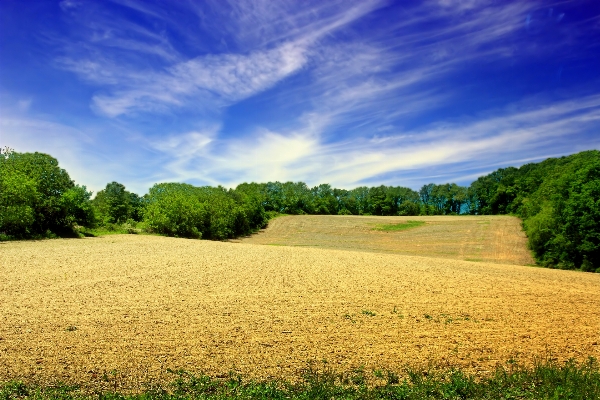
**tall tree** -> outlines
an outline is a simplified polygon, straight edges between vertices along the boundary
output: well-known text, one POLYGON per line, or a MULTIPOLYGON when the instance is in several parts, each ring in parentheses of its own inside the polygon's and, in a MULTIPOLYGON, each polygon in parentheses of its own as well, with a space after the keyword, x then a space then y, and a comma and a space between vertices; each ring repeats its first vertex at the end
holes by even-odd
POLYGON ((0 230, 9 236, 22 237, 45 235, 49 232, 62 235, 71 233, 76 224, 89 224, 93 219, 93 211, 89 204, 89 199, 91 195, 84 186, 75 185, 65 170, 59 167, 58 161, 49 155, 41 153, 18 153, 7 149, 0 153, 0 230))
POLYGON ((128 192, 123 184, 114 181, 107 184, 105 188, 97 193, 96 196, 92 202, 96 209, 96 213, 99 219, 101 224, 112 223, 123 223, 130 219, 140 222, 143 212, 143 200, 137 194, 128 192))

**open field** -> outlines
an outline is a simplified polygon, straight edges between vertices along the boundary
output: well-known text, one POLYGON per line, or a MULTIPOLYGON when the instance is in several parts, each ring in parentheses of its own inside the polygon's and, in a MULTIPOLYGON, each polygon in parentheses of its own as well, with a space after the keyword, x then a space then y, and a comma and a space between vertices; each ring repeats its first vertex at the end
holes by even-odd
POLYGON ((295 377, 308 360, 325 361, 335 370, 346 371, 359 367, 399 369, 405 364, 422 365, 430 362, 455 365, 481 375, 512 358, 527 363, 535 356, 583 360, 589 356, 600 357, 600 275, 513 265, 363 252, 188 240, 152 236, 118 235, 96 238, 0 243, 0 381, 19 378, 42 383, 61 381, 100 386, 103 375, 117 376, 119 385, 133 388, 170 367, 221 375, 233 370, 254 378, 295 377))
POLYGON ((527 265, 535 263, 526 245, 527 239, 521 227, 520 219, 508 216, 435 216, 397 217, 360 216, 284 216, 272 220, 267 228, 259 233, 239 240, 243 243, 294 246, 300 246, 424 256, 474 261, 527 265), (374 228, 382 224, 397 224, 408 221, 424 221, 424 225, 416 228, 398 231, 381 231, 374 228))

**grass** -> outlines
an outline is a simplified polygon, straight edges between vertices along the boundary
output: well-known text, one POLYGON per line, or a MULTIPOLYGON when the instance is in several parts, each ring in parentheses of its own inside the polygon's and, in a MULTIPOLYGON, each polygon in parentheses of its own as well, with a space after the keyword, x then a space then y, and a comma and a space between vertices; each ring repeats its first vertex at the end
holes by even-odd
POLYGON ((44 386, 29 385, 19 381, 0 383, 0 400, 25 399, 74 399, 136 400, 149 399, 165 400, 186 399, 341 399, 557 399, 600 399, 600 369, 597 360, 591 358, 585 362, 579 363, 572 361, 560 364, 550 360, 539 362, 529 368, 509 363, 505 366, 500 366, 488 377, 480 378, 452 368, 442 370, 424 369, 406 369, 403 378, 391 371, 376 370, 369 374, 362 368, 344 373, 336 373, 327 368, 319 369, 311 362, 295 382, 277 380, 255 381, 244 381, 241 376, 234 373, 223 379, 202 375, 195 375, 182 371, 168 371, 174 375, 171 383, 166 385, 150 384, 145 389, 133 394, 118 391, 117 386, 107 381, 106 389, 91 391, 64 384, 44 386))
POLYGON ((376 226, 373 230, 386 231, 401 231, 410 229, 425 225, 425 221, 406 221, 406 222, 395 224, 380 224, 376 226))
POLYGON ((106 224, 106 225, 93 228, 84 228, 82 227, 79 231, 80 234, 86 237, 94 237, 118 234, 148 234, 146 227, 143 223, 137 223, 133 221, 131 221, 121 224, 106 224))

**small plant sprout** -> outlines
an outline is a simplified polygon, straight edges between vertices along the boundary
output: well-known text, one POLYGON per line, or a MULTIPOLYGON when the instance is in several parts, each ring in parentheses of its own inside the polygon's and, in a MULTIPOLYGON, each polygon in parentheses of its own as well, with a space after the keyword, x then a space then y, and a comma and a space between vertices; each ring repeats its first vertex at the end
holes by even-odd
POLYGON ((362 310, 362 314, 363 314, 367 316, 372 316, 370 317, 376 316, 376 313, 372 311, 368 310, 362 310))
POLYGON ((395 372, 388 370, 386 372, 386 379, 388 384, 391 385, 395 385, 399 383, 400 381, 399 377, 395 372))

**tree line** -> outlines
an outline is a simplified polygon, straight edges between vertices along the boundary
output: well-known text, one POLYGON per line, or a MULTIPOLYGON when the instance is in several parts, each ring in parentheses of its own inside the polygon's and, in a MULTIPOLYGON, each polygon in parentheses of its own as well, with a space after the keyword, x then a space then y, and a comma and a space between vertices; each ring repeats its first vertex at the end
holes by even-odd
POLYGON ((279 214, 297 214, 408 216, 425 215, 490 215, 509 214, 521 217, 530 247, 539 263, 545 266, 589 271, 600 270, 600 152, 595 150, 524 165, 519 168, 502 168, 476 180, 468 187, 451 184, 426 184, 418 191, 399 186, 363 186, 350 190, 338 189, 324 183, 311 188, 302 182, 243 183, 232 189, 205 186, 199 187, 183 183, 157 183, 143 196, 127 191, 124 185, 112 181, 93 198, 85 186, 76 185, 54 157, 40 153, 19 153, 6 148, 0 152, 0 239, 45 237, 73 234, 81 227, 142 226, 145 230, 171 236, 220 240, 246 235, 264 227, 270 218, 279 214))

